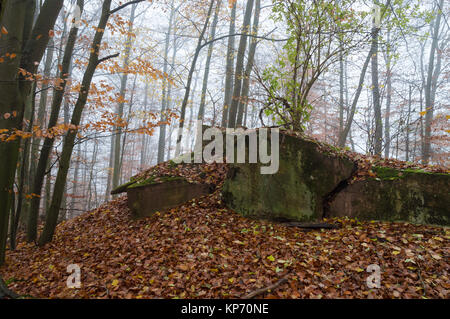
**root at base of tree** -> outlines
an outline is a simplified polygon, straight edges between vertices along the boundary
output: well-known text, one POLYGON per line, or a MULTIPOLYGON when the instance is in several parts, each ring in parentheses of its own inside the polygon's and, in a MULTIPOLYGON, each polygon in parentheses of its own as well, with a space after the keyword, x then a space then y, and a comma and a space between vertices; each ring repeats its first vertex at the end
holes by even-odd
POLYGON ((15 299, 19 298, 19 295, 9 289, 1 276, 0 277, 0 299, 6 298, 10 298, 15 299))

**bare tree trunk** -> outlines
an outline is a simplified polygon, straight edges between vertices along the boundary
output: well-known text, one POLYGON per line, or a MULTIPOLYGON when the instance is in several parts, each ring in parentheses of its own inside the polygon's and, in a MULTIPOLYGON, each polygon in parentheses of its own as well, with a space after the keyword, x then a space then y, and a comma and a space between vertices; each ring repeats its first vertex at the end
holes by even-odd
POLYGON ((338 136, 341 136, 343 132, 344 122, 344 61, 343 52, 342 49, 339 53, 339 121, 338 136))
MULTIPOLYGON (((170 13, 168 30, 166 34, 165 43, 164 56, 163 73, 167 75, 168 63, 168 59, 170 39, 170 35, 172 31, 173 23, 176 11, 179 8, 174 8, 174 1, 172 0, 171 5, 171 11, 170 13)), ((165 146, 166 134, 166 124, 161 124, 159 128, 158 154, 157 159, 157 163, 160 163, 164 161, 165 146)), ((168 99, 167 86, 171 84, 169 82, 167 79, 163 79, 163 86, 161 106, 161 110, 160 121, 165 123, 166 117, 165 113, 167 108, 168 103, 168 99)), ((176 48, 173 49, 176 50, 176 48)))
MULTIPOLYGON (((360 76, 358 85, 357 90, 350 109, 347 115, 347 119, 346 124, 342 133, 339 138, 339 144, 338 142, 339 147, 345 147, 346 140, 351 127, 356 109, 357 104, 361 93, 367 68, 373 54, 377 53, 377 41, 373 41, 373 39, 377 40, 380 30, 379 28, 372 28, 372 32, 371 37, 372 38, 371 47, 369 51, 363 66, 360 76)), ((391 0, 387 0, 386 3, 385 8, 381 14, 380 21, 381 22, 384 15, 386 11, 390 6, 391 0)))
POLYGON ((409 137, 409 133, 410 127, 409 129, 410 123, 411 108, 412 92, 412 87, 413 86, 409 85, 408 108, 408 111, 406 125, 406 130, 405 145, 406 143, 405 150, 405 160, 408 161, 409 161, 410 143, 409 137))
MULTIPOLYGON (((241 97, 239 100, 239 103, 237 119, 237 126, 242 126, 242 121, 244 109, 246 113, 248 103, 248 99, 250 83, 250 76, 252 71, 256 49, 257 43, 256 37, 250 37, 250 45, 248 55, 247 63, 244 74, 241 97)), ((260 8, 261 5, 260 0, 256 0, 255 7, 253 26, 253 30, 252 35, 257 36, 259 24, 260 8)))
POLYGON ((374 141, 374 154, 381 156, 382 146, 382 120, 381 111, 380 96, 378 76, 378 32, 376 32, 377 27, 375 25, 372 29, 372 44, 373 52, 371 58, 371 66, 372 88, 373 103, 375 124, 374 141))
MULTIPOLYGON (((171 62, 171 70, 169 73, 169 78, 171 78, 173 74, 175 67, 175 62, 178 49, 177 46, 177 37, 174 33, 173 42, 173 50, 171 62)), ((166 100, 167 98, 166 106, 166 110, 168 110, 173 107, 173 103, 171 99, 172 93, 172 89, 173 85, 169 82, 167 87, 166 100)), ((172 131, 170 132, 169 143, 167 153, 167 160, 170 159, 171 143, 171 139, 172 131)), ((162 146, 165 146, 166 141, 164 141, 164 145, 162 146)), ((164 139, 166 135, 164 133, 164 139)))
MULTIPOLYGON (((146 163, 146 146, 147 134, 143 133, 142 135, 141 151, 140 158, 140 169, 142 169, 145 167, 146 163)), ((148 98, 148 84, 147 80, 145 84, 144 97, 144 110, 145 114, 147 112, 148 98)))
MULTIPOLYGON (((193 124, 193 119, 195 100, 195 96, 197 91, 197 87, 199 78, 200 71, 202 69, 202 65, 200 63, 199 71, 197 72, 196 72, 192 93, 192 97, 190 100, 189 111, 190 109, 189 115, 188 126, 186 142, 185 146, 187 150, 191 149, 189 137, 191 136, 191 131, 193 124)), ((170 143, 169 145, 169 150, 170 148, 170 143)))
POLYGON ((230 107, 228 122, 228 127, 232 128, 236 128, 238 106, 239 104, 241 94, 242 82, 244 67, 244 59, 247 42, 247 35, 249 32, 250 22, 253 4, 255 0, 248 0, 247 3, 244 18, 242 30, 242 36, 241 34, 238 50, 236 61, 236 67, 234 77, 234 83, 233 94, 230 107))
MULTIPOLYGON (((134 94, 136 85, 137 75, 135 75, 132 88, 129 104, 128 103, 127 123, 131 122, 130 121, 131 113, 131 109, 133 105, 134 94)), ((121 150, 120 159, 120 167, 122 167, 123 166, 124 158, 126 143, 127 136, 127 132, 124 133, 122 144, 123 146, 121 150)), ((123 173, 121 169, 120 180, 120 184, 122 184, 123 173)), ((134 151, 130 153, 134 155, 134 151)), ((133 145, 134 147, 134 143, 133 141, 133 145)))
MULTIPOLYGON (((54 137, 46 137, 42 146, 40 155, 33 182, 33 187, 32 192, 38 196, 34 196, 31 200, 31 205, 28 217, 26 238, 28 242, 35 241, 37 236, 37 227, 40 202, 40 196, 42 189, 44 179, 47 168, 50 155, 54 141, 54 137)), ((66 46, 64 51, 64 55, 59 76, 60 82, 59 88, 55 88, 54 91, 50 114, 50 118, 48 124, 48 128, 50 129, 57 125, 59 115, 69 74, 70 66, 78 31, 76 24, 74 24, 70 31, 66 46)), ((78 0, 77 4, 82 12, 84 4, 84 0, 78 0)))
MULTIPOLYGON (((372 55, 375 49, 372 44, 361 71, 358 85, 356 93, 352 103, 351 108, 348 113, 347 118, 346 124, 339 139, 339 147, 345 147, 346 140, 352 125, 353 119, 356 109, 357 104, 363 87, 365 75, 372 55)), ((378 35, 378 29, 371 31, 375 31, 378 35)))
POLYGON ((181 107, 181 113, 180 115, 178 131, 176 145, 175 156, 180 156, 181 147, 182 133, 184 125, 186 108, 188 102, 193 74, 195 70, 195 66, 202 46, 202 41, 208 25, 214 3, 214 0, 211 0, 206 19, 200 34, 198 40, 196 48, 189 72, 186 86, 185 93, 181 107))
POLYGON ((433 74, 436 73, 434 62, 436 51, 438 47, 439 32, 441 19, 443 10, 444 0, 440 0, 439 5, 437 9, 437 14, 436 18, 434 22, 433 38, 431 46, 427 73, 427 77, 425 87, 425 104, 426 110, 425 121, 425 125, 424 144, 422 157, 425 164, 429 163, 431 156, 431 127, 433 118, 434 104, 433 93, 432 95, 433 87, 433 81, 437 81, 438 74, 433 74), (433 80, 433 76, 435 77, 433 80))
MULTIPOLYGON (((229 36, 228 41, 227 52, 226 68, 225 87, 224 104, 222 112, 222 116, 221 127, 227 127, 229 109, 231 104, 232 93, 233 87, 233 78, 234 62, 235 40, 235 36, 229 36)), ((236 7, 236 0, 233 4, 229 29, 229 35, 235 34, 236 7)))
POLYGON ((110 152, 108 170, 107 180, 105 198, 105 202, 109 201, 111 195, 110 193, 111 191, 112 177, 114 161, 115 155, 114 157, 115 136, 113 132, 112 131, 110 138, 110 152))
MULTIPOLYGON (((28 194, 29 192, 28 176, 29 164, 30 139, 23 140, 23 145, 22 158, 20 167, 19 184, 17 200, 17 207, 14 215, 14 205, 12 205, 11 210, 10 233, 10 246, 13 251, 16 247, 16 235, 19 223, 19 221, 23 211, 26 211, 27 205, 23 205, 24 199, 24 194, 28 194)), ((36 84, 34 81, 33 86, 33 93, 29 97, 28 101, 24 104, 26 104, 25 118, 29 118, 29 122, 27 130, 30 134, 32 130, 34 118, 35 104, 35 94, 36 84)))
MULTIPOLYGON (((114 165, 112 181, 112 189, 116 188, 119 184, 119 180, 121 173, 121 163, 120 159, 121 153, 121 143, 122 127, 118 125, 115 129, 115 135, 114 158, 114 165)), ((133 30, 133 25, 135 17, 135 12, 137 5, 133 4, 131 9, 130 20, 127 37, 125 45, 124 59, 123 64, 123 69, 127 69, 129 64, 131 49, 132 42, 132 38, 131 34, 133 30)), ((119 97, 120 95, 121 100, 118 104, 117 111, 117 115, 120 120, 123 115, 124 104, 126 87, 127 87, 128 74, 127 70, 121 77, 121 83, 119 97)))
MULTIPOLYGON (((208 47, 207 56, 205 67, 203 81, 202 86, 201 99, 197 119, 199 120, 203 120, 204 116, 206 100, 207 87, 209 74, 210 66, 212 55, 214 42, 211 42, 208 47)), ((214 39, 216 31, 216 27, 218 22, 218 14, 220 10, 221 4, 221 0, 218 0, 216 5, 215 12, 211 28, 209 39, 210 40, 214 39)))
MULTIPOLYGON (((52 239, 57 222, 59 212, 61 205, 66 180, 75 139, 78 131, 77 129, 73 129, 68 132, 63 144, 62 153, 60 159, 60 163, 54 187, 51 205, 47 213, 44 228, 39 240, 39 245, 44 245, 52 239)), ((103 36, 110 13, 111 0, 104 0, 103 4, 101 17, 93 40, 88 64, 82 80, 79 94, 72 115, 71 124, 77 127, 80 123, 83 110, 86 103, 89 90, 94 73, 97 66, 102 60, 99 59, 99 50, 103 36)))
POLYGON ((390 149, 390 112, 392 93, 392 73, 390 45, 390 33, 388 30, 387 38, 387 42, 386 63, 387 67, 386 74, 387 72, 386 87, 387 90, 386 95, 386 103, 385 124, 385 142, 384 157, 389 159, 390 149))
MULTIPOLYGON (((41 89, 40 98, 37 115, 37 121, 36 123, 42 130, 45 126, 45 121, 44 121, 47 105, 47 100, 49 87, 48 84, 43 83, 41 89)), ((37 137, 33 137, 33 142, 30 159, 30 175, 33 176, 31 183, 33 185, 35 171, 38 160, 38 154, 40 143, 41 138, 37 137)), ((49 78, 51 74, 51 68, 53 60, 54 50, 54 43, 52 37, 49 41, 44 68, 44 78, 49 78)))
POLYGON ((78 178, 80 166, 81 146, 81 144, 78 144, 77 151, 77 155, 74 173, 74 181, 72 191, 72 195, 70 207, 71 213, 71 217, 73 217, 73 213, 75 209, 76 198, 77 194, 78 186, 78 178))

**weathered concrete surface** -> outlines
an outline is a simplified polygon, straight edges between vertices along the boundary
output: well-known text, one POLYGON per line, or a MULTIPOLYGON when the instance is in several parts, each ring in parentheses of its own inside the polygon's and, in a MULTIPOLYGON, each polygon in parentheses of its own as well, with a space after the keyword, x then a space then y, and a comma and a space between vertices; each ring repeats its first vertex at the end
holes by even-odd
POLYGON ((126 189, 128 197, 128 205, 132 213, 132 218, 140 218, 150 216, 157 211, 162 211, 182 204, 190 200, 210 193, 211 189, 210 185, 202 184, 196 184, 190 183, 184 179, 179 178, 160 183, 152 184, 134 185, 126 189))
MULTIPOLYGON (((317 144, 311 141, 301 139, 284 134, 280 131, 279 169, 277 173, 264 175, 260 171, 260 164, 232 164, 229 177, 226 181, 223 188, 223 197, 226 205, 245 216, 277 220, 310 221, 322 218, 323 208, 323 201, 326 195, 334 190, 340 182, 350 177, 355 167, 354 163, 347 158, 342 158, 319 151, 317 144)), ((270 144, 270 137, 267 143, 270 144)))
POLYGON ((406 221, 414 223, 427 224, 450 225, 450 174, 435 174, 420 172, 408 172, 399 177, 390 177, 378 180, 372 179, 358 181, 353 184, 349 185, 337 194, 330 204, 330 209, 326 216, 332 217, 341 216, 355 217, 362 220, 406 221))
POLYGON ((400 170, 392 168, 378 167, 373 168, 378 177, 359 181, 348 184, 357 165, 349 158, 336 156, 333 150, 326 151, 313 141, 280 133, 280 160, 279 171, 272 175, 261 175, 260 164, 233 164, 223 188, 224 203, 244 216, 276 220, 310 221, 326 217, 348 216, 364 220, 403 221, 426 224, 450 225, 450 174, 440 173, 432 173, 412 169, 400 170))

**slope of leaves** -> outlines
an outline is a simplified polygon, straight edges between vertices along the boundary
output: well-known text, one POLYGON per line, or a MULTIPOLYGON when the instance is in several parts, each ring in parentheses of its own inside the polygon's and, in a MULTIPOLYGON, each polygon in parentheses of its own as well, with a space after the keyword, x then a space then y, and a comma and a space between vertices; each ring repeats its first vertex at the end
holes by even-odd
POLYGON ((405 223, 361 222, 349 219, 334 219, 328 222, 340 225, 339 229, 306 232, 294 227, 287 227, 270 222, 246 219, 224 207, 220 197, 220 186, 226 173, 226 166, 222 164, 196 165, 173 165, 163 163, 142 174, 178 175, 195 180, 214 183, 219 186, 213 194, 192 201, 163 213, 156 213, 151 217, 137 221, 130 219, 125 195, 76 218, 58 225, 54 241, 42 248, 20 242, 16 251, 8 253, 6 265, 0 271, 11 288, 20 294, 46 298, 240 298, 257 289, 269 286, 284 277, 287 281, 276 289, 258 297, 271 298, 449 298, 449 282, 450 231, 446 228, 413 225, 405 223), (79 290, 66 288, 67 273, 66 268, 69 264, 78 264, 81 268, 82 286, 79 290), (368 289, 366 268, 371 264, 378 264, 381 268, 381 289, 368 289))

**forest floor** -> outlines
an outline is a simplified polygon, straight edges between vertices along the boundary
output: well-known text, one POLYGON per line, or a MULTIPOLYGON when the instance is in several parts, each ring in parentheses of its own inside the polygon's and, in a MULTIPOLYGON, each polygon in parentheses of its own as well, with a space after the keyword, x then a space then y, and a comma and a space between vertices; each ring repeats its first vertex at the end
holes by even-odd
POLYGON ((326 222, 338 225, 338 229, 308 231, 271 222, 248 219, 226 208, 220 199, 220 188, 227 170, 224 164, 186 165, 173 167, 170 162, 161 164, 141 174, 146 175, 171 173, 187 177, 193 181, 213 183, 218 186, 214 193, 165 212, 140 220, 131 220, 126 196, 120 197, 75 218, 58 225, 53 242, 41 248, 20 240, 16 251, 8 251, 6 264, 0 271, 10 288, 19 294, 42 298, 242 298, 252 292, 285 279, 277 288, 259 295, 258 298, 450 298, 450 285, 449 274, 450 228, 415 225, 406 223, 363 222, 352 219, 333 219, 326 222), (81 269, 81 289, 71 289, 66 287, 68 264, 78 264, 81 269), (369 289, 366 280, 371 274, 366 269, 372 263, 381 267, 381 287, 369 289))

